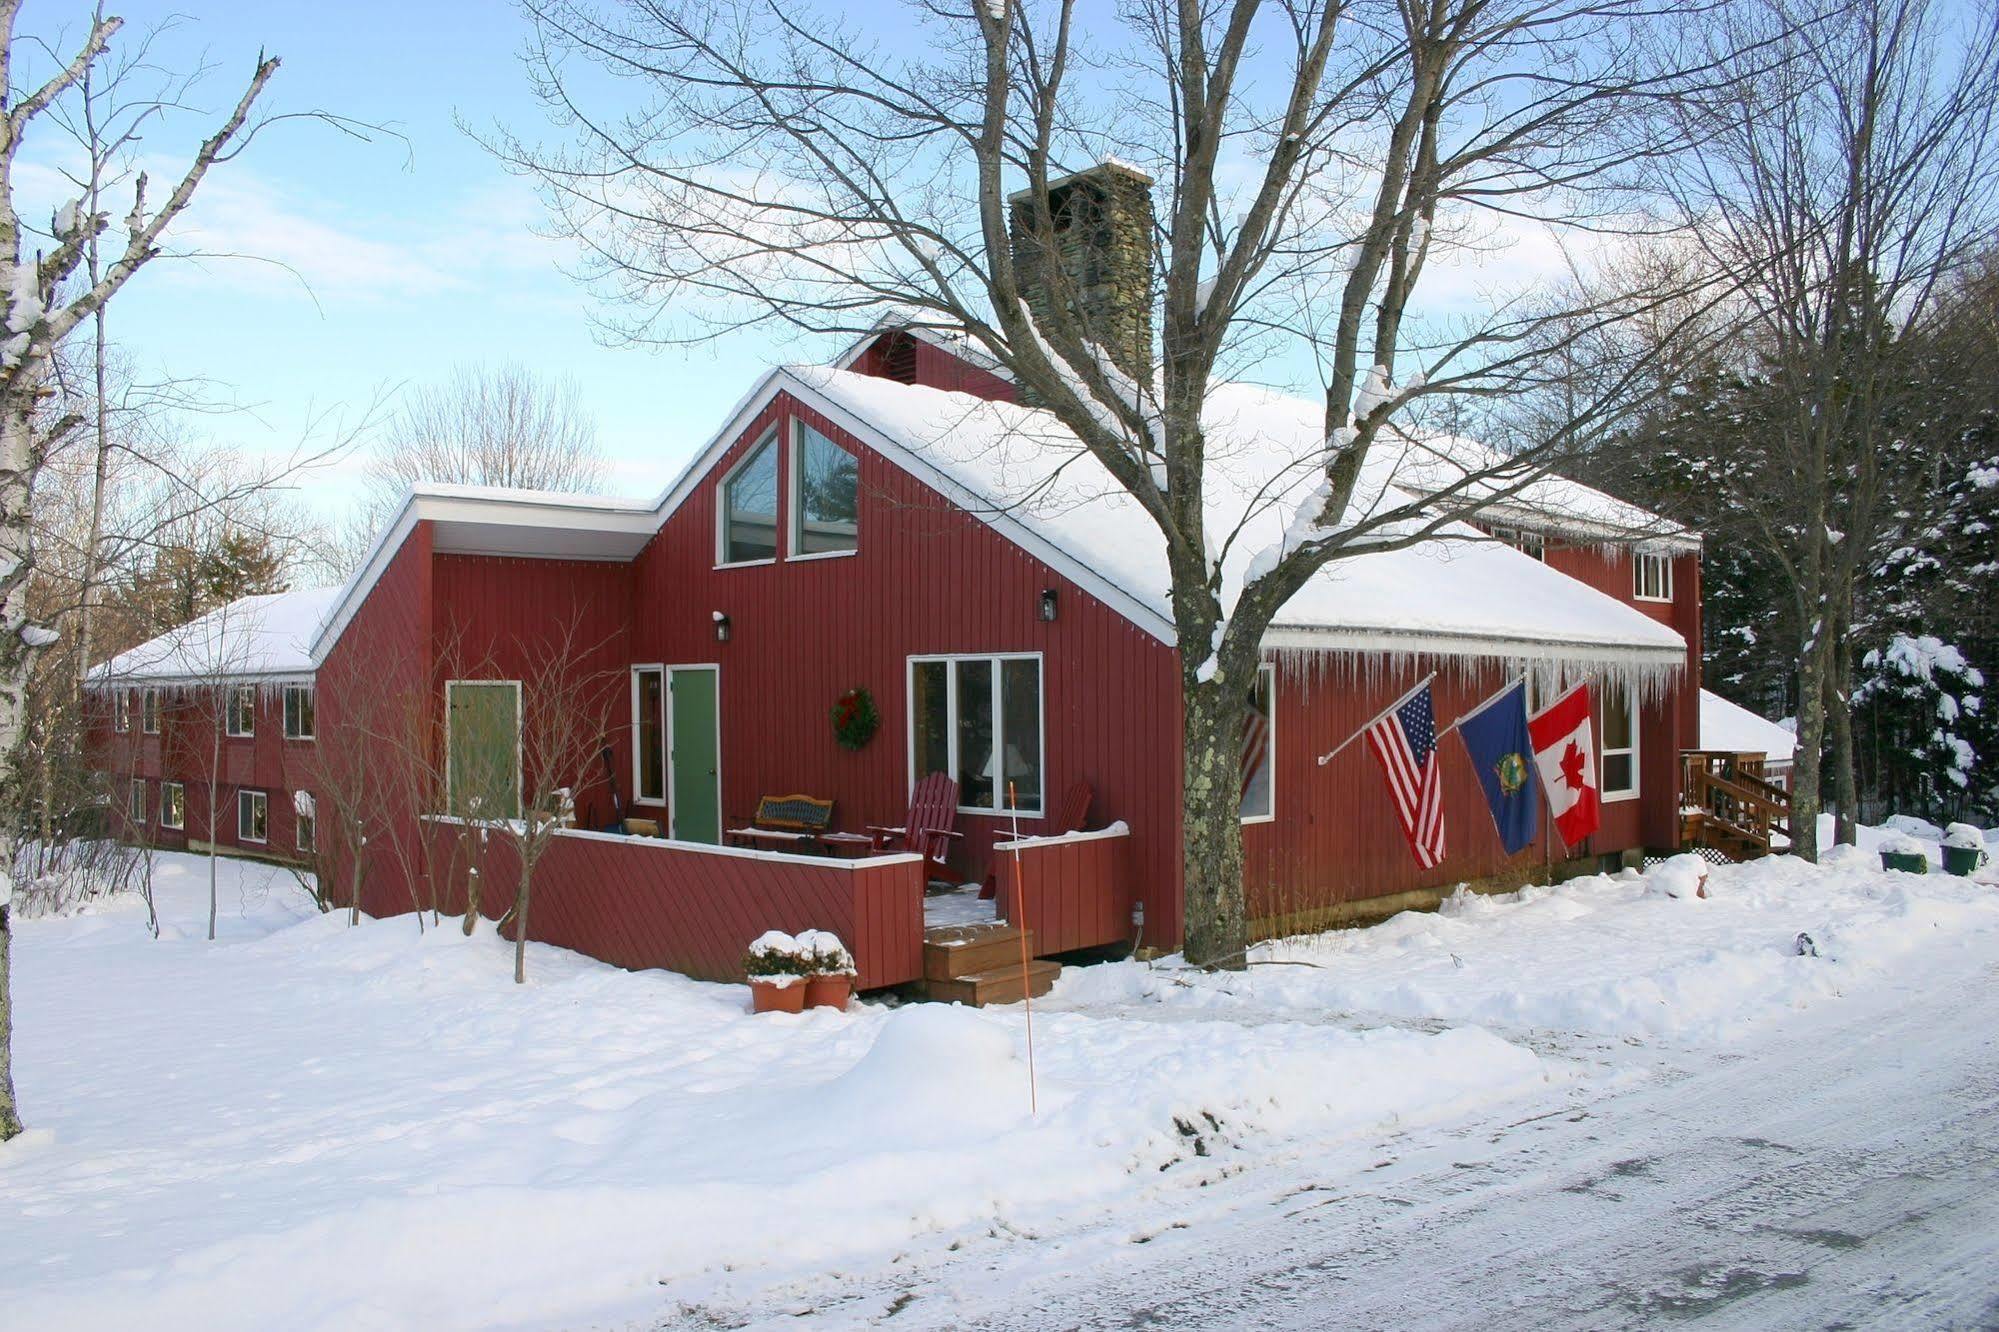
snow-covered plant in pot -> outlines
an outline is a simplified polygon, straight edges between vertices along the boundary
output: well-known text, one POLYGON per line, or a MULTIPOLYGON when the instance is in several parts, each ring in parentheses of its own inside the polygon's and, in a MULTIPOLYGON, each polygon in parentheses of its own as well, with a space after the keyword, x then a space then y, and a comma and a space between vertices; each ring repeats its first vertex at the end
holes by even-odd
POLYGON ((804 1006, 807 980, 807 961, 800 948, 798 940, 783 931, 771 930, 759 936, 746 951, 743 966, 751 988, 753 1012, 801 1012, 804 1006))
POLYGON ((1883 838, 1879 844, 1878 850, 1884 871, 1900 871, 1922 874, 1929 873, 1929 863, 1921 843, 1906 835, 1897 833, 1883 838))
POLYGON ((809 1008, 826 1007, 845 1009, 852 995, 857 970, 852 955, 836 934, 819 930, 806 930, 796 937, 798 953, 808 972, 805 988, 805 1006, 809 1008))
POLYGON ((1984 833, 1972 824, 1956 822, 1948 825, 1942 844, 1943 867, 1947 873, 1967 878, 1988 860, 1984 833))

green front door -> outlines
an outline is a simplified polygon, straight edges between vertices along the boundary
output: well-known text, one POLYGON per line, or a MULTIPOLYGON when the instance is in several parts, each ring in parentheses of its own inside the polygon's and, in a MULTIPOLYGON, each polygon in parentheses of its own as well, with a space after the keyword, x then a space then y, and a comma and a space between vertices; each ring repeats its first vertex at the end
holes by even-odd
POLYGON ((670 830, 674 839, 712 844, 720 842, 719 746, 718 731, 718 672, 716 667, 675 667, 669 669, 670 719, 670 830))
POLYGON ((452 681, 447 686, 447 806, 450 813, 462 817, 473 815, 488 820, 517 818, 520 811, 520 691, 513 681, 452 681))

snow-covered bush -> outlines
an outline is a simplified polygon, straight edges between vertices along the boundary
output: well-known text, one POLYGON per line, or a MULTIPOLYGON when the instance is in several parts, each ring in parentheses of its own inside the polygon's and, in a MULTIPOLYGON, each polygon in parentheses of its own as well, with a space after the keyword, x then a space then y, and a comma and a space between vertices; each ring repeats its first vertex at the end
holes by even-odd
POLYGON ((1955 821, 1946 828, 1942 844, 1946 847, 1962 850, 1983 850, 1985 843, 1984 833, 1978 828, 1970 824, 1955 821))
POLYGON ((797 954, 807 967, 809 974, 832 976, 858 974, 852 955, 837 935, 830 932, 815 929, 801 932, 794 940, 797 954))
POLYGON ((1989 748, 1990 720, 1985 716, 1984 677, 1958 647, 1930 635, 1895 634, 1886 647, 1869 650, 1861 660, 1860 681, 1853 694, 1864 788, 1889 807, 1941 817, 1984 809, 1991 784, 1980 772, 1980 748, 1989 748))
POLYGON ((745 953, 744 972, 752 980, 783 986, 801 981, 810 973, 809 960, 801 948, 799 940, 784 931, 768 930, 752 942, 745 953))
POLYGON ((55 843, 24 842, 17 850, 12 875, 11 911, 23 919, 71 915, 125 892, 135 892, 150 901, 150 858, 144 850, 106 838, 79 839, 55 843))

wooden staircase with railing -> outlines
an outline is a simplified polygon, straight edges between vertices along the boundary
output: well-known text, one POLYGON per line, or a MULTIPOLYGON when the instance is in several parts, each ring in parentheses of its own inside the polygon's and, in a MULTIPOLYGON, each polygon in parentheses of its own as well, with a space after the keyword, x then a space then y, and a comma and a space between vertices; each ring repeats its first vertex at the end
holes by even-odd
POLYGON ((1792 807, 1790 792, 1764 776, 1764 754, 1693 750, 1683 751, 1681 848, 1717 859, 1736 861, 1755 859, 1789 847, 1792 807), (1783 847, 1775 845, 1778 836, 1783 837, 1783 847))

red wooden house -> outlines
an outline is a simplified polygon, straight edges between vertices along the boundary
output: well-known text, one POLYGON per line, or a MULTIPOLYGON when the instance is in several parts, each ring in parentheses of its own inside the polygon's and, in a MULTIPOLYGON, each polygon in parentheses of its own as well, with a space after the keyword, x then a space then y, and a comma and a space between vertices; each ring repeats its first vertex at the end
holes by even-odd
MULTIPOLYGON (((893 327, 861 341, 831 365, 768 371, 654 503, 432 486, 409 494, 350 583, 331 594, 288 683, 315 686, 319 745, 391 699, 412 701, 445 781, 431 808, 453 808, 452 761, 478 734, 518 734, 524 661, 562 625, 586 648, 577 670, 620 675, 620 705, 604 725, 610 763, 573 794, 577 831, 561 834, 538 875, 533 934, 620 962, 729 977, 747 941, 766 928, 832 927, 857 947, 865 986, 914 979, 921 965, 924 867, 910 855, 836 859, 719 846, 766 794, 830 797, 839 828, 900 823, 917 779, 940 770, 959 783, 957 878, 975 883, 1000 861, 1005 910, 1028 913, 1040 953, 1132 941, 1169 949, 1180 939, 1180 657, 1171 640, 1161 537, 1050 414, 1019 404, 1008 377, 952 337, 893 327), (843 747, 830 720, 834 702, 857 687, 871 694, 881 727, 860 749, 843 747), (1086 780, 1096 833, 1000 848, 1049 831, 1062 793, 1086 780), (658 822, 661 839, 601 833, 622 815, 658 822)), ((1279 614, 1252 682, 1243 825, 1250 914, 1262 932, 1307 927, 1432 901, 1461 882, 1517 882, 1678 843, 1681 750, 1698 745, 1699 540, 1588 488, 1550 479, 1522 489, 1490 510, 1488 530, 1343 560, 1314 580, 1279 614), (1597 681, 1606 816, 1588 845, 1503 855, 1464 753, 1443 751, 1448 857, 1433 871, 1418 871, 1364 746, 1318 762, 1408 686, 1433 671, 1440 723, 1525 671, 1541 692, 1582 677, 1597 681)), ((1320 466, 1319 405, 1225 385, 1210 406, 1211 498, 1243 532, 1222 564, 1230 588, 1285 531, 1320 466)), ((371 846, 362 903, 376 914, 457 899, 460 825, 411 820, 371 846)), ((1370 483, 1417 493, 1469 461, 1464 441, 1415 441, 1370 483)), ((169 777, 167 762, 106 729, 106 768, 151 782, 169 777)), ((125 660, 96 676, 109 715, 148 680, 125 660)), ((486 870, 490 898, 510 870, 502 847, 486 870)))

